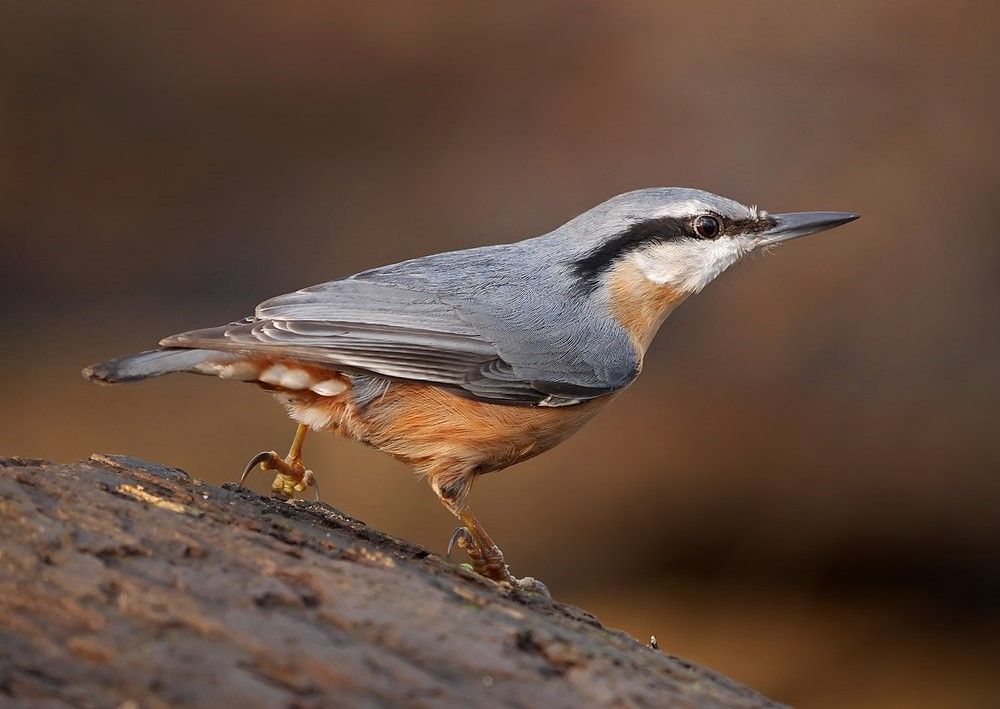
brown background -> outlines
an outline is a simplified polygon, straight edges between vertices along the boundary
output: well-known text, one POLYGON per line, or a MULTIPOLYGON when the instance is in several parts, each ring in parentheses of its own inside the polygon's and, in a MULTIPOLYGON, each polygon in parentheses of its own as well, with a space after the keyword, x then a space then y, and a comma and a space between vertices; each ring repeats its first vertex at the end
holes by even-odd
MULTIPOLYGON (((212 482, 234 479, 250 453, 286 445, 293 427, 273 401, 252 388, 185 376, 106 390, 86 385, 77 370, 91 361, 149 346, 164 334, 242 317, 263 298, 368 267, 444 249, 513 240, 548 230, 610 195, 644 185, 695 185, 773 210, 842 209, 863 213, 862 221, 740 267, 675 313, 654 345, 639 382, 576 438, 548 454, 478 483, 472 500, 518 573, 543 577, 559 598, 586 606, 607 622, 736 677, 778 699, 810 706, 987 706, 1000 700, 994 669, 1000 646, 1000 443, 996 432, 1000 393, 1000 242, 996 216, 1000 153, 1000 7, 993 3, 786 3, 534 3, 517 6, 470 3, 4 3, 0 8, 0 392, 0 452, 72 461, 96 450, 124 452, 181 466, 212 482)), ((402 465, 358 446, 318 435, 305 448, 329 502, 395 534, 442 550, 453 521, 402 465)))

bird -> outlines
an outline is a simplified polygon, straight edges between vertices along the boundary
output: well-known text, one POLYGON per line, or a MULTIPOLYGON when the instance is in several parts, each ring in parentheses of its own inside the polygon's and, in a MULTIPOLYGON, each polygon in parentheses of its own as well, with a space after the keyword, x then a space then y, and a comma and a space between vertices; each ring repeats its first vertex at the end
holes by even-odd
POLYGON ((519 241, 434 254, 368 270, 265 300, 244 320, 164 337, 156 348, 95 364, 82 371, 87 380, 110 384, 184 372, 252 383, 278 398, 298 426, 287 456, 266 450, 250 458, 240 484, 256 466, 277 473, 271 490, 286 499, 315 485, 315 474, 303 464, 302 447, 308 430, 329 431, 379 450, 413 467, 460 523, 448 543, 448 555, 456 544, 468 554, 474 571, 494 581, 530 588, 534 579, 514 578, 503 554, 468 505, 473 481, 549 450, 583 427, 639 376, 647 349, 669 313, 737 262, 789 240, 841 226, 860 217, 856 213, 831 211, 774 213, 696 188, 658 187, 628 191, 595 206, 548 233, 519 241))

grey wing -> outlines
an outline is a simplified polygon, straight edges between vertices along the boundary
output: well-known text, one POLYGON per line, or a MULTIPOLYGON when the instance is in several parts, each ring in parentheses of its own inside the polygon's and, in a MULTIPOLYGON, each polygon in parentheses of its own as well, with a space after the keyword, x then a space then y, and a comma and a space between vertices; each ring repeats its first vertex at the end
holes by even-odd
POLYGON ((605 369, 565 363, 564 342, 539 332, 502 335, 495 322, 505 314, 461 306, 419 283, 394 284, 351 277, 273 298, 259 305, 253 317, 226 326, 194 331, 166 338, 160 344, 166 347, 192 347, 264 353, 275 352, 344 370, 436 384, 477 399, 499 403, 555 406, 577 403, 621 388, 632 378, 613 382, 605 369), (505 359, 504 347, 511 346, 512 355, 505 359))

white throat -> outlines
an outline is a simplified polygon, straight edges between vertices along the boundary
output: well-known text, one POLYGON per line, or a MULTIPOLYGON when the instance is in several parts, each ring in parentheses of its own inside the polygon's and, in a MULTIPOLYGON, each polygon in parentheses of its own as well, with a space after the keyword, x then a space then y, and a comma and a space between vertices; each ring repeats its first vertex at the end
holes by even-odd
POLYGON ((703 240, 687 238, 654 244, 635 251, 631 256, 636 266, 648 280, 659 285, 670 285, 690 293, 697 293, 724 271, 753 249, 753 240, 747 236, 725 237, 713 240, 703 240))

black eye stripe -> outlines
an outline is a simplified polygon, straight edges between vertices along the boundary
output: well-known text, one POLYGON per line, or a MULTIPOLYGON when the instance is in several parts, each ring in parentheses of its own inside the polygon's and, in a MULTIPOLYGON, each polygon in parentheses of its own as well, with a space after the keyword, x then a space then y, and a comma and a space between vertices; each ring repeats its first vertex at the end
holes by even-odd
POLYGON ((590 292, 598 286, 600 275, 624 255, 647 244, 674 240, 690 236, 689 220, 670 217, 659 218, 636 221, 617 235, 609 239, 586 255, 570 264, 571 271, 577 277, 580 288, 585 292, 590 292))
POLYGON ((705 214, 683 218, 663 217, 636 221, 621 232, 593 249, 590 253, 568 264, 571 272, 577 279, 577 288, 587 294, 598 287, 601 275, 626 254, 648 244, 659 243, 687 238, 706 239, 695 232, 694 223, 697 218, 708 216, 718 220, 719 229, 713 238, 719 238, 728 234, 746 234, 760 232, 774 225, 774 220, 766 216, 734 220, 725 218, 717 214, 705 214))

